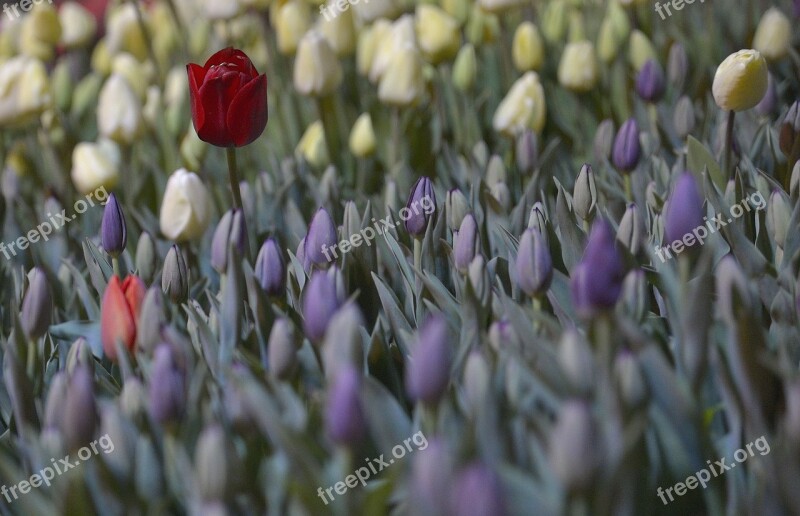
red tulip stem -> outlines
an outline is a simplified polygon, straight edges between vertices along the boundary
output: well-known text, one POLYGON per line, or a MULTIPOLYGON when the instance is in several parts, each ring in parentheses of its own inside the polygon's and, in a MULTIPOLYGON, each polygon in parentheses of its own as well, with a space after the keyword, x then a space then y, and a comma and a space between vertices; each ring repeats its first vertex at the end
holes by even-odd
POLYGON ((228 147, 226 150, 229 173, 229 179, 234 201, 234 208, 238 209, 242 209, 242 202, 238 177, 237 172, 236 149, 233 147, 228 147))

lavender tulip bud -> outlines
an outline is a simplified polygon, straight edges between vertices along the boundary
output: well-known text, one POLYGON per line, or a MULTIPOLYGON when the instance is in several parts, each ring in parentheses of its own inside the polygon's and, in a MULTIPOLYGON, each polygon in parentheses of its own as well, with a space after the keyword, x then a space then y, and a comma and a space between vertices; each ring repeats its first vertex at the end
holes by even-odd
POLYGON ((449 383, 452 358, 451 341, 451 334, 446 321, 442 315, 436 314, 430 316, 421 327, 416 345, 413 349, 410 363, 406 369, 405 380, 406 389, 409 395, 413 400, 431 404, 436 404, 442 398, 446 391, 449 383))
POLYGON ((212 424, 203 430, 199 437, 195 451, 195 469, 199 494, 205 500, 227 500, 235 493, 235 483, 240 468, 238 459, 232 440, 218 424, 212 424))
POLYGON ((497 352, 510 347, 518 347, 521 342, 516 332, 510 322, 506 318, 492 323, 489 328, 488 335, 490 344, 497 352))
POLYGON ((646 234, 641 216, 637 207, 634 203, 630 203, 627 208, 620 222, 617 233, 616 238, 622 245, 626 247, 631 254, 636 255, 642 247, 646 240, 646 234))
POLYGON ((541 202, 536 202, 532 207, 530 213, 527 228, 537 230, 542 236, 547 236, 546 217, 544 213, 544 208, 541 202))
POLYGON ((686 96, 682 96, 676 104, 673 116, 673 122, 676 131, 680 138, 685 139, 693 130, 695 126, 695 120, 694 107, 691 99, 686 96))
POLYGON ((558 362, 574 392, 578 396, 589 397, 595 388, 595 364, 591 350, 582 336, 575 329, 568 329, 562 335, 559 346, 558 355, 558 362))
POLYGON ((758 114, 762 116, 769 116, 776 111, 778 101, 778 97, 776 88, 771 74, 768 74, 768 84, 766 93, 760 102, 756 105, 755 109, 758 114))
POLYGON ((412 188, 405 209, 408 213, 404 214, 402 208, 400 212, 401 217, 405 222, 405 228, 412 237, 419 238, 425 235, 429 222, 435 217, 436 203, 436 198, 432 183, 428 177, 420 177, 412 188))
POLYGON ((243 213, 242 209, 233 209, 225 212, 218 224, 213 235, 211 246, 211 258, 210 262, 213 268, 220 274, 225 274, 227 269, 228 247, 233 246, 239 256, 245 256, 247 247, 247 235, 243 213))
POLYGON ((339 294, 336 282, 336 276, 324 271, 315 271, 312 275, 304 290, 303 299, 304 330, 309 339, 313 342, 320 342, 324 336, 330 321, 334 314, 341 306, 345 299, 339 294))
POLYGON ((280 318, 275 321, 270 333, 268 343, 268 364, 270 372, 278 378, 283 380, 288 379, 291 375, 297 362, 298 342, 293 325, 288 319, 280 318))
POLYGON ((527 229, 521 237, 515 264, 516 279, 519 287, 529 296, 537 296, 545 293, 549 287, 553 276, 552 258, 546 242, 539 232, 533 229, 527 229))
MULTIPOLYGON (((691 235, 694 229, 705 224, 704 217, 703 201, 698 190, 696 181, 691 173, 686 170, 678 179, 665 207, 664 224, 664 243, 670 243, 683 239, 685 235, 691 235)), ((696 240, 693 245, 700 244, 696 240)))
POLYGON ((467 276, 471 285, 477 300, 484 307, 489 306, 492 294, 492 285, 486 265, 485 260, 482 255, 478 254, 474 258, 468 267, 467 276))
POLYGON ((641 154, 641 150, 638 125, 635 119, 630 118, 623 124, 615 138, 612 154, 612 161, 614 166, 622 173, 630 173, 635 169, 639 161, 641 154))
POLYGON ((480 242, 477 223, 475 217, 471 214, 467 214, 463 219, 460 227, 458 231, 454 236, 454 247, 453 251, 456 268, 461 272, 465 272, 472 260, 478 252, 480 247, 480 242))
POLYGON ((452 189, 447 192, 445 205, 446 207, 448 228, 449 227, 452 232, 458 231, 463 221, 463 220, 470 211, 469 203, 467 199, 461 191, 457 189, 452 189))
POLYGON ((490 366, 484 354, 479 349, 474 349, 468 355, 464 368, 462 385, 463 383, 465 397, 471 409, 472 409, 476 414, 485 403, 488 397, 490 389, 492 375, 490 366))
POLYGON ((581 220, 588 221, 594 213, 596 207, 597 197, 597 193, 595 180, 591 164, 585 163, 581 168, 573 189, 573 210, 581 220))
POLYGON ((647 401, 648 391, 646 383, 637 357, 632 353, 628 351, 624 351, 616 357, 614 365, 614 372, 617 388, 623 403, 630 409, 636 409, 640 407, 647 401))
POLYGON ((353 366, 347 366, 339 369, 332 384, 326 406, 325 419, 327 434, 337 445, 352 446, 364 439, 366 435, 366 420, 360 397, 361 375, 353 366))
POLYGON ((355 303, 350 302, 345 305, 334 314, 329 323, 322 346, 322 356, 326 377, 333 378, 341 368, 350 366, 361 370, 364 363, 364 345, 362 341, 361 329, 365 326, 363 315, 355 303))
POLYGON ((571 291, 573 302, 577 312, 582 316, 589 317, 600 311, 612 308, 618 299, 624 275, 623 264, 620 256, 615 246, 616 242, 612 229, 609 223, 603 219, 599 219, 593 225, 583 257, 572 273, 571 282, 571 291))
POLYGON ((111 257, 116 257, 124 251, 127 241, 127 231, 124 213, 120 204, 117 200, 115 194, 111 193, 105 206, 101 224, 101 240, 103 248, 111 257))
POLYGON ((35 340, 44 335, 48 330, 52 320, 52 298, 45 271, 38 267, 34 267, 28 274, 29 284, 28 288, 23 299, 20 316, 21 329, 28 339, 35 340))
POLYGON ((153 281, 158 264, 158 259, 153 238, 148 232, 142 232, 139 238, 137 245, 135 259, 135 266, 141 279, 148 285, 153 281))
POLYGON ((515 152, 517 168, 523 175, 527 175, 533 172, 538 167, 538 138, 535 132, 530 129, 526 129, 520 133, 516 140, 516 147, 515 152))
POLYGON ((663 97, 665 89, 665 82, 664 73, 661 67, 657 61, 649 58, 639 72, 636 79, 635 88, 638 95, 645 101, 651 103, 656 103, 663 97))
POLYGON ((73 374, 74 370, 78 367, 82 366, 87 368, 92 375, 94 374, 94 361, 92 353, 87 341, 84 337, 80 337, 71 344, 67 358, 67 370, 69 374, 73 374))
POLYGON ((61 427, 64 416, 68 383, 69 383, 67 374, 63 371, 59 371, 51 378, 46 400, 43 425, 45 429, 57 429, 61 427))
POLYGON ((264 243, 259 251, 256 261, 255 270, 255 276, 262 289, 270 296, 280 296, 285 294, 286 284, 286 268, 281 251, 277 243, 273 238, 269 238, 264 243))
POLYGON ((74 371, 68 383, 64 406, 62 422, 60 430, 67 450, 73 451, 89 444, 92 440, 98 421, 98 415, 94 392, 94 385, 93 376, 88 367, 79 366, 74 371))
POLYGON ((451 482, 453 467, 453 459, 444 440, 440 438, 431 438, 426 446, 413 455, 411 478, 411 496, 409 501, 413 509, 411 513, 423 516, 432 516, 446 514, 448 501, 447 494, 451 492, 451 482))
POLYGON ((504 495, 502 486, 496 474, 485 465, 478 463, 473 463, 465 468, 455 479, 452 494, 452 514, 460 516, 503 516, 507 514, 504 495))
POLYGON ((163 293, 156 285, 147 290, 142 302, 139 312, 136 335, 138 349, 148 354, 152 352, 161 340, 161 331, 162 327, 166 322, 166 317, 164 306, 163 293))
POLYGON ((162 271, 162 290, 167 297, 174 303, 183 303, 188 299, 189 291, 189 281, 187 265, 181 252, 177 245, 173 244, 167 254, 162 271))
POLYGON ((581 401, 568 401, 563 404, 559 413, 557 422, 550 436, 549 455, 551 467, 556 477, 568 492, 581 492, 590 488, 596 476, 600 462, 600 447, 599 430, 588 403, 581 401))
POLYGON ((337 243, 337 230, 333 220, 328 212, 325 208, 320 207, 313 217, 303 244, 304 252, 304 259, 310 265, 327 268, 329 262, 323 250, 334 247, 337 243))
POLYGON ((149 400, 149 413, 156 422, 163 425, 180 419, 184 412, 186 404, 186 382, 184 374, 178 367, 173 356, 173 352, 168 344, 161 344, 155 350, 150 374, 148 394, 149 400))
POLYGON ((675 42, 670 48, 668 58, 667 73, 668 79, 676 91, 682 91, 688 69, 688 57, 684 47, 681 43, 675 42))
POLYGON ((611 155, 612 151, 615 133, 615 125, 613 119, 605 119, 599 124, 595 134, 594 143, 594 155, 597 161, 602 163, 607 160, 611 159, 611 155))

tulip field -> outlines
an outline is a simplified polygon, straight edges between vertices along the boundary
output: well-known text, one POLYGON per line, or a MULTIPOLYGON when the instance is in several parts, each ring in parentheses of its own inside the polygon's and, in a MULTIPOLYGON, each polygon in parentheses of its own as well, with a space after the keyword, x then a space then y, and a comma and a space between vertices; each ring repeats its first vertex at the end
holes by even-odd
POLYGON ((0 513, 10 515, 568 516, 800 514, 800 74, 800 0, 213 0, 7 0, 0 7, 0 513))

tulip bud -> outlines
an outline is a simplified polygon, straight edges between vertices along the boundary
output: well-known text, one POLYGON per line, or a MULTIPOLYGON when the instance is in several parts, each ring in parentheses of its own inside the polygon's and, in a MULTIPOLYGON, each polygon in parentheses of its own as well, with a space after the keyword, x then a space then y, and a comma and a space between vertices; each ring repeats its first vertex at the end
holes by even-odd
POLYGON ((164 193, 160 213, 160 230, 169 240, 180 241, 194 240, 202 236, 210 222, 210 198, 207 190, 201 179, 194 173, 182 168, 172 174, 168 180, 164 193))
POLYGON ((464 273, 480 249, 480 239, 478 233, 477 223, 473 215, 469 212, 462 220, 461 224, 458 231, 454 236, 454 244, 453 249, 454 261, 457 269, 464 273))
POLYGON ((361 332, 365 324, 362 313, 354 303, 348 303, 336 312, 331 319, 326 330, 325 337, 322 346, 322 360, 325 370, 326 377, 333 378, 344 367, 351 366, 360 370, 364 363, 364 347, 362 340, 361 332))
POLYGON ((64 404, 62 424, 60 428, 66 450, 73 451, 89 444, 92 440, 98 421, 98 415, 94 392, 93 377, 92 373, 87 366, 79 366, 73 373, 68 383, 64 404))
POLYGON ((530 129, 537 133, 541 133, 545 123, 546 115, 546 107, 543 87, 536 72, 527 72, 513 84, 506 96, 499 105, 493 117, 493 130, 514 138, 526 129, 530 129))
POLYGON ((521 132, 517 137, 516 142, 515 154, 517 167, 521 173, 526 174, 532 173, 538 165, 538 138, 535 132, 527 129, 521 132))
POLYGON ((96 143, 83 142, 76 145, 73 151, 71 177, 76 188, 81 194, 87 194, 101 188, 112 190, 119 180, 119 169, 121 162, 119 147, 111 140, 103 139, 96 143))
POLYGON ((174 303, 183 303, 188 299, 189 289, 189 283, 188 270, 183 256, 177 245, 172 245, 166 256, 162 272, 162 290, 167 297, 174 303))
POLYGON ((540 25, 541 25, 543 34, 546 40, 552 43, 559 42, 563 39, 567 26, 567 3, 563 0, 555 0, 547 3, 542 14, 540 25))
POLYGON ((656 54, 652 44, 648 38, 642 31, 635 29, 630 33, 629 48, 629 62, 636 72, 640 71, 646 62, 651 59, 656 60, 656 54))
POLYGON ((155 247, 155 243, 151 235, 145 231, 140 235, 136 250, 135 261, 135 265, 139 275, 147 285, 152 282, 157 266, 157 257, 155 247))
POLYGON ((470 43, 468 43, 461 48, 456 57, 452 70, 452 81, 455 87, 463 92, 469 91, 475 83, 477 72, 477 60, 474 46, 470 43))
POLYGON ((750 280, 745 275, 734 257, 728 254, 719 261, 715 273, 716 284, 715 288, 718 298, 718 312, 723 320, 729 325, 734 326, 739 323, 738 313, 742 310, 748 310, 753 304, 754 296, 751 292, 749 286, 750 280), (738 308, 737 303, 744 306, 738 308))
POLYGON ((434 218, 436 209, 436 198, 432 183, 428 177, 420 177, 415 183, 411 190, 405 209, 407 214, 404 215, 402 209, 400 215, 404 220, 404 224, 406 229, 410 235, 416 238, 421 238, 425 233, 430 222, 434 218))
POLYGON ((31 270, 28 276, 29 280, 29 286, 24 297, 20 314, 20 321, 23 332, 28 339, 35 340, 44 335, 48 330, 52 320, 52 298, 45 271, 37 267, 31 270))
POLYGON ((496 321, 491 324, 488 333, 489 344, 497 351, 500 351, 507 348, 513 348, 519 346, 521 342, 518 335, 509 321, 505 319, 501 319, 500 321, 496 321))
POLYGON ((598 69, 595 54, 594 45, 589 41, 584 40, 582 41, 572 42, 567 44, 561 57, 558 70, 558 79, 560 84, 564 87, 576 92, 586 92, 594 88, 597 81, 598 73, 598 69))
POLYGON ((147 45, 146 36, 138 20, 137 7, 132 4, 124 4, 114 11, 109 17, 106 31, 108 52, 111 56, 123 51, 129 52, 141 61, 147 59, 147 45))
POLYGON ((558 362, 575 394, 582 397, 589 397, 595 388, 595 364, 591 350, 582 336, 575 329, 568 329, 562 335, 559 346, 558 355, 558 362))
MULTIPOLYGON (((353 9, 348 9, 329 20, 319 19, 316 26, 317 30, 324 36, 338 57, 343 57, 351 55, 356 50, 357 37, 357 33, 354 21, 353 9)), ((328 0, 326 5, 327 9, 337 9, 336 4, 336 0, 328 0)))
POLYGON ((69 349, 66 366, 67 371, 71 376, 75 370, 80 367, 86 367, 90 374, 94 375, 94 360, 93 355, 87 340, 83 337, 78 337, 71 345, 69 349))
POLYGON ((331 440, 340 445, 351 446, 356 444, 366 437, 366 419, 360 398, 361 375, 353 366, 345 366, 337 372, 332 384, 326 406, 326 430, 331 440))
POLYGON ((674 42, 670 48, 668 57, 667 76, 669 81, 677 91, 682 91, 688 69, 688 58, 684 46, 678 42, 674 42))
POLYGON ((269 336, 268 345, 268 361, 269 371, 278 378, 285 380, 289 378, 297 362, 298 343, 292 323, 288 319, 282 318, 275 321, 269 336))
POLYGON ((553 272, 551 256, 546 241, 536 229, 527 229, 522 235, 515 263, 516 280, 520 288, 529 296, 537 296, 546 292, 551 283, 553 272))
POLYGON ((357 157, 364 158, 373 154, 376 148, 376 139, 370 114, 365 112, 360 115, 354 124, 349 137, 349 146, 352 153, 357 157))
MULTIPOLYGON (((52 5, 39 5, 36 9, 32 9, 30 13, 23 19, 19 37, 18 46, 21 54, 43 60, 48 61, 54 57, 56 46, 61 36, 62 29, 56 11, 52 5)), ((29 10, 32 5, 28 4, 29 10)))
POLYGON ((797 199, 800 195, 800 159, 795 164, 793 168, 790 180, 790 191, 792 199, 797 199))
POLYGON ((785 195, 781 190, 775 189, 771 195, 767 210, 766 223, 768 233, 779 247, 784 248, 789 224, 792 214, 792 208, 785 195))
POLYGON ((452 514, 457 514, 463 516, 476 516, 483 515, 504 516, 509 513, 506 506, 507 494, 503 492, 503 487, 497 475, 485 465, 476 462, 467 466, 456 478, 451 493, 452 514))
POLYGON ((282 3, 273 3, 274 14, 272 17, 278 49, 283 55, 293 55, 297 50, 301 39, 308 31, 311 25, 311 14, 309 4, 301 0, 292 0, 282 3))
POLYGON ((491 279, 487 270, 485 260, 482 255, 477 254, 467 268, 467 276, 471 285, 477 301, 480 305, 485 307, 490 305, 492 292, 491 279))
POLYGON ((113 362, 118 361, 117 350, 117 340, 130 352, 133 351, 136 340, 136 324, 145 293, 146 287, 140 278, 134 275, 127 276, 121 283, 118 276, 114 275, 110 279, 103 297, 101 308, 101 339, 104 353, 113 362))
POLYGON ((434 405, 442 398, 446 391, 449 383, 452 358, 451 343, 451 334, 446 321, 443 316, 437 314, 429 317, 420 329, 417 342, 412 351, 411 360, 406 370, 405 377, 405 384, 407 392, 413 400, 434 405))
POLYGON ((612 119, 605 119, 599 124, 595 133, 594 146, 594 154, 596 159, 601 162, 611 159, 612 150, 615 136, 615 126, 612 119))
POLYGON ((139 379, 134 377, 126 379, 119 397, 119 405, 122 413, 128 420, 142 422, 147 412, 148 407, 147 396, 147 392, 139 379))
POLYGON ((703 201, 698 190, 696 182, 691 172, 686 171, 681 174, 676 183, 673 192, 666 205, 664 219, 664 239, 665 245, 679 240, 683 240, 685 235, 691 235, 694 229, 705 224, 704 217, 703 201))
POLYGON ((609 1, 608 8, 606 14, 601 24, 598 39, 598 54, 604 62, 609 63, 617 56, 620 48, 627 40, 630 34, 630 23, 627 12, 621 7, 617 1, 609 1))
POLYGON ((791 22, 777 7, 771 7, 762 16, 753 38, 753 48, 758 51, 768 60, 777 60, 787 55, 791 46, 792 34, 791 22))
MULTIPOLYGON (((116 75, 120 76, 131 90, 135 93, 137 98, 141 101, 145 100, 154 73, 153 68, 142 63, 130 54, 122 53, 113 57, 111 66, 112 76, 116 75)), ((182 75, 185 75, 185 71, 182 75)))
POLYGON ((304 243, 304 257, 308 262, 321 267, 325 267, 329 264, 328 253, 328 248, 333 248, 337 243, 337 230, 332 218, 325 208, 320 207, 315 214, 310 224, 304 243))
POLYGON ((97 123, 100 134, 121 144, 129 145, 137 139, 143 128, 142 107, 139 98, 123 76, 117 73, 113 73, 106 82, 102 89, 98 100, 97 117, 97 123))
POLYGON ((547 234, 546 217, 544 213, 544 209, 541 203, 537 201, 532 207, 530 213, 527 227, 538 231, 541 235, 546 237, 547 234))
POLYGON ((567 401, 562 406, 559 413, 557 422, 551 433, 549 451, 550 463, 555 476, 568 492, 577 492, 586 490, 590 488, 595 478, 600 464, 600 453, 599 449, 600 441, 599 430, 588 403, 581 401, 567 401))
POLYGON ((755 109, 758 114, 762 116, 770 116, 776 109, 778 101, 778 96, 772 75, 768 73, 768 84, 766 92, 761 101, 756 105, 755 109))
POLYGON ((175 362, 172 351, 168 344, 160 344, 154 353, 149 380, 148 396, 149 402, 149 413, 156 422, 162 425, 179 419, 185 410, 186 402, 186 378, 175 362))
POLYGON ((653 60, 648 60, 639 72, 637 76, 635 87, 638 95, 647 102, 656 103, 663 97, 665 89, 665 80, 663 71, 657 61, 653 60))
POLYGON ((195 470, 197 478, 197 485, 200 496, 205 500, 226 500, 234 494, 235 484, 240 467, 232 440, 218 424, 212 424, 203 430, 199 437, 195 451, 195 470))
POLYGON ((448 226, 453 232, 457 232, 470 209, 468 200, 460 190, 455 188, 447 191, 445 205, 445 210, 447 214, 447 220, 448 226))
POLYGON ((627 208, 620 222, 617 233, 616 238, 622 245, 626 247, 631 254, 637 254, 645 242, 647 236, 644 227, 644 223, 637 207, 634 203, 630 203, 627 208))
POLYGON ((519 71, 524 73, 528 71, 537 70, 542 66, 544 59, 544 45, 538 29, 532 22, 527 21, 522 23, 518 26, 514 35, 512 46, 512 57, 515 68, 519 71))
POLYGON ((323 124, 318 120, 309 125, 301 138, 294 152, 303 158, 312 168, 319 169, 329 163, 330 159, 328 155, 323 124))
POLYGON ((432 64, 436 64, 454 57, 460 48, 461 36, 458 22, 445 11, 433 5, 425 4, 419 4, 416 9, 415 23, 417 42, 425 58, 432 64))
POLYGON ((165 322, 165 316, 163 304, 162 292, 156 285, 148 289, 143 299, 137 323, 137 342, 140 350, 146 353, 151 353, 154 348, 161 342, 161 329, 165 322))
POLYGON ((675 107, 674 115, 674 124, 676 131, 681 138, 684 139, 693 131, 695 124, 694 108, 691 99, 686 96, 682 96, 678 101, 675 107))
POLYGON ((405 107, 417 104, 423 97, 425 90, 425 81, 423 75, 423 63, 419 51, 411 44, 406 44, 395 52, 390 63, 381 77, 378 89, 378 97, 382 103, 394 106, 405 107))
POLYGON ((615 167, 620 171, 624 173, 631 173, 636 167, 641 155, 641 150, 639 138, 639 129, 635 119, 630 117, 621 127, 614 141, 612 156, 612 161, 615 167))
POLYGON ((88 46, 95 37, 97 30, 97 22, 89 11, 78 2, 70 1, 63 3, 58 11, 59 23, 62 29, 61 33, 60 42, 67 49, 74 49, 88 46))
POLYGON ((107 253, 113 257, 117 257, 124 251, 127 241, 127 231, 124 213, 120 204, 117 200, 115 194, 111 193, 105 206, 101 226, 101 240, 103 248, 107 253))
POLYGON ((242 209, 231 209, 225 213, 218 224, 213 236, 211 246, 211 258, 210 262, 213 268, 220 274, 224 274, 227 270, 228 252, 230 245, 235 249, 239 256, 244 256, 247 248, 247 235, 242 209))
POLYGON ((285 294, 286 282, 286 269, 280 248, 273 238, 269 238, 263 244, 257 256, 255 268, 255 276, 262 289, 270 296, 279 296, 285 294))
POLYGON ((757 105, 766 92, 768 81, 768 74, 766 61, 757 50, 741 50, 728 56, 718 67, 713 80, 712 91, 715 101, 720 108, 727 111, 741 111, 749 109, 757 105))
POLYGON ((336 283, 336 268, 332 268, 328 271, 319 270, 312 273, 311 277, 304 290, 303 302, 304 329, 306 334, 313 343, 321 341, 334 314, 344 302, 344 298, 339 294, 336 283))
POLYGON ((792 153, 794 149, 800 149, 800 101, 795 101, 788 110, 781 125, 779 136, 779 146, 781 150, 788 158, 792 158, 792 153))
POLYGON ((65 407, 68 385, 68 375, 63 371, 59 371, 51 378, 44 408, 43 429, 58 429, 63 425, 62 421, 64 417, 65 407))
POLYGON ((294 74, 294 87, 300 94, 321 97, 329 95, 335 91, 342 81, 342 70, 338 58, 326 39, 317 30, 311 30, 304 36, 300 42, 295 59, 294 74))
POLYGON ((582 166, 573 189, 573 210, 578 215, 581 220, 588 221, 594 213, 597 199, 597 194, 594 176, 591 165, 587 163, 582 166))
POLYGON ((621 258, 615 246, 616 242, 611 227, 603 218, 595 221, 582 259, 572 272, 571 281, 571 290, 573 302, 577 312, 582 316, 591 316, 599 311, 611 308, 615 305, 619 295, 624 274, 623 265, 621 258))
MULTIPOLYGON (((447 514, 447 493, 449 492, 453 466, 453 459, 444 440, 440 438, 434 438, 425 441, 425 447, 419 449, 425 453, 413 454, 409 503, 412 509, 410 513, 422 515, 447 514)), ((416 435, 423 435, 421 431, 416 435)))

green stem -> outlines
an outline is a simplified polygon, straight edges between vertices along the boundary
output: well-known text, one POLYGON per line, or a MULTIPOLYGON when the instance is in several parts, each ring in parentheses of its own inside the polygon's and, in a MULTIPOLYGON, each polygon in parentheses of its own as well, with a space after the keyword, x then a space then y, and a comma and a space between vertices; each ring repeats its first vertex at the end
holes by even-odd
POLYGON ((400 113, 399 108, 394 107, 391 111, 391 142, 389 152, 389 159, 388 166, 389 170, 392 170, 399 160, 400 132, 400 113))
POLYGON ((319 118, 323 126, 326 146, 330 162, 338 168, 340 173, 343 173, 340 157, 340 141, 335 109, 334 98, 331 94, 323 97, 317 98, 317 103, 319 114, 319 118))
POLYGON ((623 173, 624 186, 626 199, 629 203, 634 201, 632 191, 632 185, 630 173, 623 173))
POLYGON ((118 277, 120 277, 120 273, 119 262, 118 257, 114 256, 112 256, 112 262, 113 274, 118 277))
POLYGON ((414 238, 414 265, 416 269, 421 270, 422 250, 422 243, 421 239, 414 238))
POLYGON ((229 175, 229 179, 234 202, 234 208, 238 209, 242 209, 242 202, 238 177, 237 170, 236 150, 235 147, 227 147, 226 152, 229 175))
POLYGON ((30 380, 35 383, 35 373, 37 353, 37 347, 36 343, 34 339, 30 339, 28 342, 27 365, 27 375, 30 380))
POLYGON ((723 173, 727 173, 732 179, 733 173, 731 169, 731 154, 733 138, 733 134, 735 111, 731 110, 728 115, 727 122, 724 153, 723 168, 723 173))

